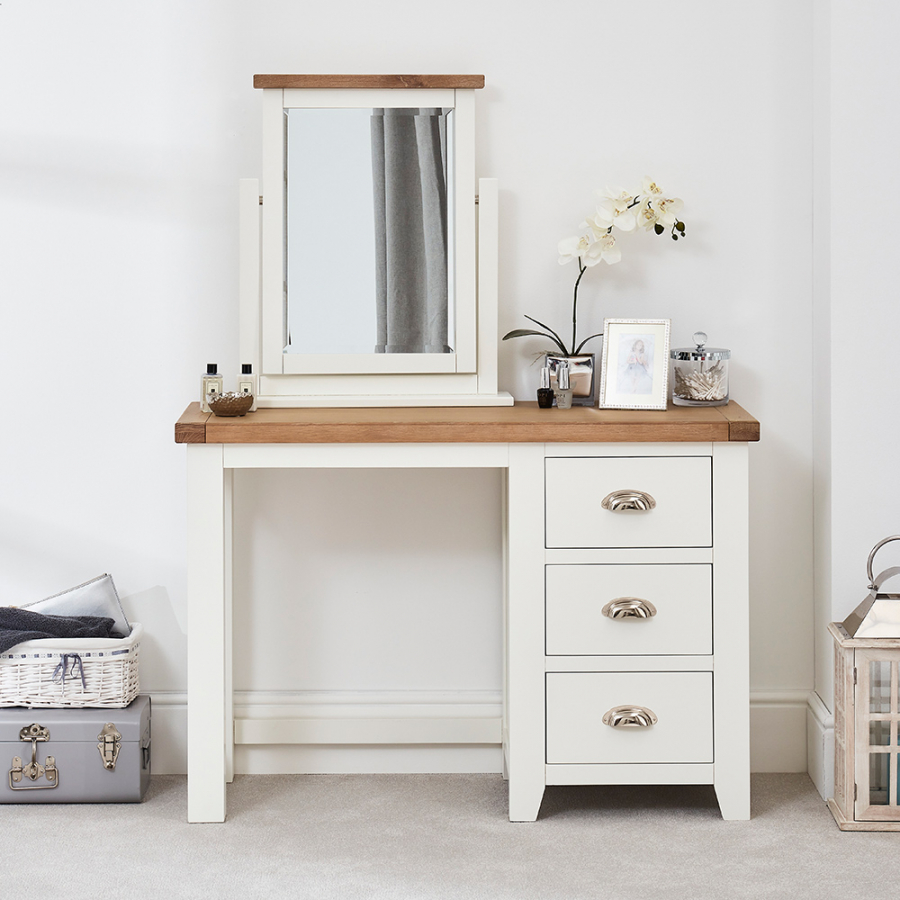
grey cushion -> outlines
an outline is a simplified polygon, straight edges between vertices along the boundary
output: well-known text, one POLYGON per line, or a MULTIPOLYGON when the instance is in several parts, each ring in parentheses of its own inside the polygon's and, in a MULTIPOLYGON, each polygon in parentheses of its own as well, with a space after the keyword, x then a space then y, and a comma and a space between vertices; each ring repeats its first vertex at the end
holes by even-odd
POLYGON ((90 581, 50 597, 21 607, 28 610, 46 615, 110 617, 114 620, 113 630, 116 636, 127 637, 131 632, 131 627, 123 610, 111 576, 106 573, 90 581))

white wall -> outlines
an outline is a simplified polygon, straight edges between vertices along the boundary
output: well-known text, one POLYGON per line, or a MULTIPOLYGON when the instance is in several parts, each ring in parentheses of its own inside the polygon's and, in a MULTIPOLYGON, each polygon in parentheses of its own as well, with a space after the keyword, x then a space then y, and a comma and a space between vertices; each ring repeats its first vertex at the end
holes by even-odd
MULTIPOLYGON (((250 87, 255 72, 479 72, 487 77, 478 99, 478 171, 501 184, 501 332, 522 325, 524 312, 565 327, 575 269, 556 265, 556 246, 591 210, 593 189, 651 176, 685 199, 686 242, 641 235, 625 243, 622 264, 589 271, 581 291, 582 334, 601 330, 603 316, 671 317, 676 347, 699 328, 733 351, 732 394, 762 421, 763 441, 752 448, 752 684, 758 704, 753 764, 758 768, 802 768, 803 697, 813 684, 812 517, 812 1, 725 4, 712 0, 631 4, 602 0, 575 9, 525 0, 459 0, 449 13, 417 2, 298 4, 284 0, 139 4, 9 0, 0 7, 0 223, 3 368, 12 385, 4 418, 0 603, 36 599, 105 570, 113 572, 129 613, 149 628, 142 670, 144 688, 180 704, 185 683, 184 451, 172 442, 172 423, 197 391, 206 361, 217 361, 228 385, 237 367, 237 179, 260 174, 261 96, 250 87), (786 724, 788 738, 760 725, 771 708, 786 724)), ((236 613, 250 633, 239 633, 238 687, 245 692, 320 688, 430 690, 496 697, 500 687, 498 479, 490 473, 454 474, 449 495, 467 494, 447 511, 448 483, 440 472, 390 484, 373 473, 328 482, 327 535, 343 510, 359 529, 396 534, 350 583, 330 577, 344 561, 308 553, 320 518, 306 503, 302 477, 246 477, 238 485, 242 524, 236 613), (270 662, 305 645, 290 632, 274 635, 270 650, 246 614, 249 604, 272 620, 311 571, 321 587, 316 599, 368 637, 366 666, 349 666, 346 650, 338 645, 276 678, 270 662), (303 525, 292 536, 293 556, 277 558, 260 539, 268 523, 293 520, 303 525), (435 619, 408 614, 413 597, 422 593, 439 613, 444 641, 435 640, 435 619), (403 647, 401 663, 370 649, 403 647), (416 547, 408 544, 409 517, 415 517, 416 547), (458 600, 444 590, 458 578, 458 600)), ((500 386, 523 399, 534 398, 538 344, 519 341, 500 348, 500 386)))
MULTIPOLYGON (((820 61, 816 89, 815 268, 816 386, 816 664, 816 691, 829 711, 833 711, 832 642, 825 629, 829 621, 841 621, 866 597, 866 557, 882 537, 900 532, 900 478, 896 472, 900 432, 897 350, 900 345, 900 305, 897 290, 896 236, 892 223, 882 215, 886 199, 900 192, 900 174, 896 161, 900 133, 897 105, 900 64, 894 41, 900 27, 900 7, 889 0, 833 0, 817 9, 816 52, 820 61)), ((880 551, 874 566, 876 574, 900 560, 900 545, 893 544, 880 551)), ((824 793, 829 794, 827 759, 821 776, 811 768, 824 793)), ((826 733, 832 723, 822 716, 818 731, 826 733)))
MULTIPOLYGON (((897 354, 900 347, 900 305, 897 287, 897 235, 891 224, 881 221, 882 202, 900 192, 900 173, 897 163, 900 129, 897 114, 900 63, 891 36, 900 32, 900 7, 886 0, 859 5, 841 0, 832 4, 831 166, 831 390, 833 574, 832 613, 842 620, 866 595, 865 560, 872 547, 880 538, 900 532, 900 478, 897 467, 897 449, 900 444, 900 384, 897 354)), ((875 562, 876 573, 900 559, 900 544, 885 548, 875 562)))

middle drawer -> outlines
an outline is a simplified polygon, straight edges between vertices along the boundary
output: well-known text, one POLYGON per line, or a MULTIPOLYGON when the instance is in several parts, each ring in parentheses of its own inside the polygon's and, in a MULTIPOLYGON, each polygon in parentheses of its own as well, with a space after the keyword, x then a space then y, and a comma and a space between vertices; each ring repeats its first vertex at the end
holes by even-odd
POLYGON ((708 564, 550 564, 545 567, 546 585, 546 655, 708 655, 712 653, 712 566, 708 564), (629 607, 624 598, 637 598, 648 617, 613 616, 615 609, 602 612, 607 605, 618 600, 620 607, 629 607))

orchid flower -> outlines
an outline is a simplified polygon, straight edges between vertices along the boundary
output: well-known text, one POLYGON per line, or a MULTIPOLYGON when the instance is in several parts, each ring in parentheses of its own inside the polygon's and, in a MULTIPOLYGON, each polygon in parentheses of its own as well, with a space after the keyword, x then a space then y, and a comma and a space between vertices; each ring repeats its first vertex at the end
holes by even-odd
POLYGON ((662 198, 657 201, 657 206, 659 210, 659 220, 661 224, 668 226, 676 225, 678 220, 677 215, 683 207, 683 201, 679 198, 662 198))
POLYGON ((615 237, 610 233, 604 233, 590 244, 585 255, 582 259, 583 266, 591 267, 602 261, 610 265, 617 263, 621 260, 621 251, 617 246, 615 237))
POLYGON ((597 214, 595 218, 599 222, 604 222, 606 227, 614 226, 620 230, 627 232, 633 231, 637 223, 634 213, 635 197, 622 189, 611 191, 608 187, 605 192, 597 192, 598 197, 597 214))
POLYGON ((586 235, 565 238, 558 243, 558 250, 559 256, 558 261, 560 265, 564 265, 570 262, 574 259, 583 257, 587 252, 589 245, 588 239, 586 235))
POLYGON ((683 209, 683 201, 678 198, 671 198, 665 195, 661 188, 649 177, 645 177, 642 182, 642 193, 636 198, 638 202, 637 219, 639 224, 646 230, 654 229, 660 235, 667 227, 673 229, 673 238, 678 239, 676 231, 683 235, 683 224, 680 228, 677 214, 683 209))

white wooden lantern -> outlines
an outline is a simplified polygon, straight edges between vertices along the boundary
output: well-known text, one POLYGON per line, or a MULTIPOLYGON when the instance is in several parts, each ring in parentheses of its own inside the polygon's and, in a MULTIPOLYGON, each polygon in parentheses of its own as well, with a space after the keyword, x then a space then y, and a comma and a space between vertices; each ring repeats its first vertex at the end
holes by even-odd
POLYGON ((900 786, 898 782, 900 753, 900 638, 853 638, 842 623, 831 623, 828 628, 835 641, 835 775, 834 798, 827 803, 840 829, 855 831, 900 831, 900 786))

